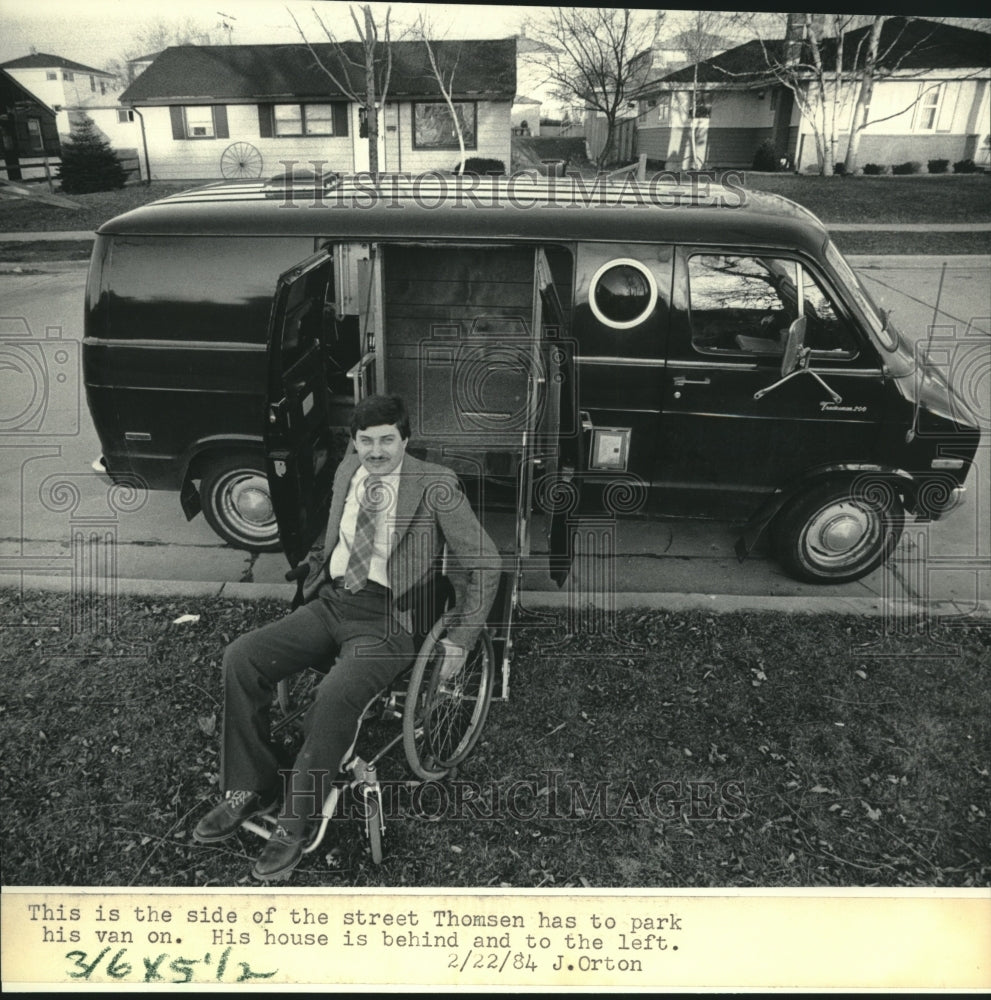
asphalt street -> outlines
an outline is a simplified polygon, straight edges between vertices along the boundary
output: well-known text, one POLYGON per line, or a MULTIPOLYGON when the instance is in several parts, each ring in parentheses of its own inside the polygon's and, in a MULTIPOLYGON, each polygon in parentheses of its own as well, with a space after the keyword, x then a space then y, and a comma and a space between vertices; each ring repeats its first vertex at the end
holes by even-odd
MULTIPOLYGON (((184 593, 289 593, 282 577, 287 566, 282 554, 253 555, 224 546, 200 517, 186 522, 174 492, 120 493, 89 467, 101 450, 84 401, 80 363, 85 270, 41 265, 36 273, 0 273, 0 352, 17 359, 17 369, 34 373, 33 379, 7 379, 0 411, 0 585, 69 588, 80 572, 112 574, 118 590, 151 589, 184 593), (80 568, 79 545, 85 543, 92 551, 80 568)), ((916 339, 930 337, 947 363, 966 349, 969 391, 982 417, 985 437, 968 485, 968 502, 946 520, 932 525, 910 525, 890 565, 853 584, 826 587, 801 584, 789 578, 762 550, 741 564, 733 552, 737 533, 733 524, 629 518, 618 524, 611 585, 617 603, 706 604, 714 606, 872 607, 887 599, 938 604, 949 612, 991 614, 991 552, 989 374, 991 370, 991 257, 948 258, 939 312, 933 313, 942 262, 934 258, 879 257, 852 259, 875 296, 903 331, 916 339)), ((568 599, 566 591, 556 597, 540 555, 544 546, 539 523, 535 523, 532 558, 527 561, 523 588, 543 603, 568 599)), ((492 524, 498 543, 511 549, 512 527, 507 520, 492 524)))

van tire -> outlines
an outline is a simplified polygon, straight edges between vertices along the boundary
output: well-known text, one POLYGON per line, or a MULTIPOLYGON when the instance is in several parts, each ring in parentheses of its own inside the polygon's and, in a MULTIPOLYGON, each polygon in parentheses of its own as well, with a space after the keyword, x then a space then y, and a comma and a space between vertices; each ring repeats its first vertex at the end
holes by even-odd
POLYGON ((775 521, 772 536, 773 549, 777 559, 790 576, 805 582, 838 584, 860 579, 881 565, 896 547, 904 526, 904 510, 901 499, 888 482, 873 478, 854 482, 831 481, 820 484, 799 495, 784 508, 775 521))
POLYGON ((218 536, 233 547, 254 552, 273 552, 282 549, 263 460, 253 453, 235 453, 209 460, 202 474, 200 494, 204 516, 211 527, 218 536))

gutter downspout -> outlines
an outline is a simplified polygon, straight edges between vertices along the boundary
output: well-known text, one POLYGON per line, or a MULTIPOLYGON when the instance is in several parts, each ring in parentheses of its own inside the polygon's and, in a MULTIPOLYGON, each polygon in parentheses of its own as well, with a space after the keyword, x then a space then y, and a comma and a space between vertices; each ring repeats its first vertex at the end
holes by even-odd
POLYGON ((145 127, 145 122, 142 114, 137 107, 132 107, 131 110, 138 115, 141 126, 142 140, 145 163, 145 175, 146 177, 145 184, 149 187, 151 182, 150 165, 148 153, 147 142, 145 127))

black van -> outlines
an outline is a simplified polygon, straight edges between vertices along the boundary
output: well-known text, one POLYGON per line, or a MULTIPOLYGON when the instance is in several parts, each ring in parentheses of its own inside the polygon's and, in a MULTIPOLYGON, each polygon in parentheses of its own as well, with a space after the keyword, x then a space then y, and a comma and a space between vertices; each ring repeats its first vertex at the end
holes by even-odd
POLYGON ((267 475, 277 458, 266 453, 270 346, 292 340, 292 323, 318 323, 331 421, 343 427, 363 378, 389 390, 381 359, 388 355, 412 410, 415 437, 430 439, 434 394, 452 394, 466 438, 512 419, 523 400, 500 389, 499 372, 519 367, 534 299, 552 287, 575 413, 568 475, 581 484, 584 503, 662 515, 733 518, 745 523, 738 548, 741 558, 769 528, 777 556, 791 575, 817 583, 857 580, 881 563, 897 542, 906 514, 936 519, 957 505, 979 442, 979 420, 936 370, 921 372, 912 347, 881 314, 816 217, 784 198, 703 182, 700 186, 549 178, 388 177, 376 184, 360 176, 308 183, 215 184, 171 197, 113 219, 98 230, 87 287, 84 364, 87 397, 110 477, 140 477, 149 488, 178 490, 187 518, 202 510, 216 532, 233 545, 260 551, 281 544, 267 475), (275 288, 291 288, 294 273, 301 282, 297 306, 273 311, 275 288), (323 254, 317 291, 312 287, 313 254, 323 254))

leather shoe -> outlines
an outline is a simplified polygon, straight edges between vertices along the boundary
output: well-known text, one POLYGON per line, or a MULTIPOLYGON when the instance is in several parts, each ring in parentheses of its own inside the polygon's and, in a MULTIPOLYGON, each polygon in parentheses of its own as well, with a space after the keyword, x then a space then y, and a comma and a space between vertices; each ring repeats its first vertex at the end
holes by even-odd
POLYGON ((269 881, 288 877, 303 857, 305 841, 304 833, 289 832, 283 825, 278 825, 272 833, 265 847, 255 863, 251 874, 259 881, 269 881))
POLYGON ((200 843, 212 843, 224 840, 235 834, 244 821, 268 812, 276 805, 277 797, 273 794, 265 794, 247 791, 229 791, 223 800, 202 818, 193 831, 193 839, 200 843))

